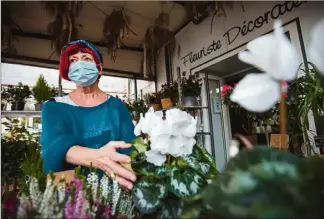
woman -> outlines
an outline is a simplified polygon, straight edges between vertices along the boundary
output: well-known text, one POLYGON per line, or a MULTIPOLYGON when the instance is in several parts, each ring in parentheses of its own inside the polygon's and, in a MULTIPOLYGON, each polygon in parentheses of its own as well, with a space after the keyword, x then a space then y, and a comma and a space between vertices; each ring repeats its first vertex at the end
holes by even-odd
POLYGON ((118 99, 108 95, 98 88, 99 79, 102 73, 102 67, 103 63, 102 56, 98 49, 88 41, 80 40, 70 42, 64 46, 61 54, 59 70, 61 78, 74 82, 76 85, 76 89, 65 96, 52 99, 43 105, 42 114, 42 133, 41 137, 42 153, 43 160, 46 173, 63 171, 72 169, 80 165, 88 172, 90 166, 99 169, 99 174, 116 174, 119 184, 123 187, 131 189, 136 179, 136 175, 121 166, 120 163, 128 163, 131 159, 126 155, 132 150, 129 142, 136 137, 133 132, 134 128, 131 118, 125 105, 118 99))

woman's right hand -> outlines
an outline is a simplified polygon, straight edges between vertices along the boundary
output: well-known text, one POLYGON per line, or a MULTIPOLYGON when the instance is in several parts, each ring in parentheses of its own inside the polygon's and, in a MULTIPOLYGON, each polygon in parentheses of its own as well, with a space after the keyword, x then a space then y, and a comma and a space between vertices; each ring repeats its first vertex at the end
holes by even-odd
POLYGON ((120 163, 130 163, 131 161, 130 157, 126 155, 116 152, 116 149, 121 148, 128 148, 132 145, 127 144, 123 141, 112 141, 104 146, 96 150, 96 155, 93 161, 93 165, 97 168, 101 169, 108 175, 114 174, 117 175, 117 180, 121 186, 127 189, 132 189, 133 184, 136 180, 136 175, 129 170, 123 167, 120 163))

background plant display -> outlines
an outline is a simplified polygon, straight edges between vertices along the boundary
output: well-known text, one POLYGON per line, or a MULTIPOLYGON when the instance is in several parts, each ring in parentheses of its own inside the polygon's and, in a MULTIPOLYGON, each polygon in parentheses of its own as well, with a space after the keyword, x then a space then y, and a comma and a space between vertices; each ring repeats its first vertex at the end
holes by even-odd
POLYGON ((197 76, 196 74, 192 74, 187 77, 189 78, 186 78, 185 74, 184 74, 181 80, 181 85, 182 95, 188 97, 196 97, 200 96, 201 89, 202 85, 202 79, 197 76))
POLYGON ((17 124, 20 122, 16 119, 7 118, 5 119, 9 122, 4 122, 1 124, 5 126, 5 130, 9 132, 9 136, 3 135, 1 139, 1 155, 2 153, 1 165, 3 169, 1 176, 1 184, 3 185, 2 189, 9 190, 10 185, 13 193, 17 192, 17 188, 18 182, 22 172, 21 168, 25 157, 25 153, 27 153, 30 147, 39 148, 39 134, 37 133, 31 134, 25 127, 21 127, 17 124))
POLYGON ((178 82, 173 82, 171 83, 166 83, 161 85, 161 91, 160 91, 162 98, 170 98, 173 104, 176 105, 178 104, 179 97, 178 86, 178 82))
POLYGON ((2 91, 2 98, 6 100, 7 102, 12 104, 12 110, 23 110, 25 105, 26 99, 31 97, 32 93, 30 89, 27 85, 23 85, 20 81, 18 84, 18 86, 14 86, 10 85, 2 91))
POLYGON ((126 105, 130 114, 131 114, 132 120, 137 121, 139 121, 140 117, 140 113, 144 113, 148 110, 148 106, 143 99, 131 100, 127 99, 125 102, 126 105))

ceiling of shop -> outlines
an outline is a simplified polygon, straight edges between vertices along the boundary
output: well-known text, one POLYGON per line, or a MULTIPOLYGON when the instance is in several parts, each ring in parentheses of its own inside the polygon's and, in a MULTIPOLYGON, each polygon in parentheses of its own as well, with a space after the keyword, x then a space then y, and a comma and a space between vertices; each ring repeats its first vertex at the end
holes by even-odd
MULTIPOLYGON (((83 1, 81 12, 76 18, 76 23, 78 31, 78 38, 92 41, 101 51, 104 57, 104 74, 109 75, 132 77, 142 78, 143 56, 143 45, 145 41, 145 34, 147 29, 152 26, 154 22, 162 12, 169 15, 169 23, 167 27, 169 30, 175 33, 188 23, 185 9, 182 2, 160 1, 83 1), (130 17, 130 28, 136 35, 129 33, 129 37, 123 41, 124 46, 117 52, 117 57, 116 61, 112 61, 105 46, 102 42, 103 36, 103 27, 106 16, 110 14, 114 9, 116 10, 124 8, 125 14, 130 17)), ((51 45, 51 41, 52 37, 47 34, 47 25, 55 19, 49 15, 40 1, 8 2, 3 2, 10 10, 10 16, 19 26, 21 30, 14 33, 18 40, 14 43, 17 50, 17 55, 2 53, 2 61, 11 63, 32 65, 42 67, 46 67, 57 68, 59 59, 51 45)))
MULTIPOLYGON (((166 1, 162 3, 158 1, 131 1, 127 2, 121 1, 83 1, 81 12, 77 18, 76 16, 76 23, 78 27, 79 37, 77 38, 98 42, 102 40, 103 34, 102 34, 105 17, 111 13, 115 9, 120 9, 124 8, 126 15, 131 17, 130 28, 136 35, 130 33, 129 38, 124 41, 124 44, 130 46, 141 47, 144 42, 146 30, 153 25, 154 20, 163 12, 169 14, 169 30, 175 31, 183 25, 187 21, 185 8, 181 4, 169 1, 166 1)), ((23 32, 47 34, 47 25, 54 19, 48 15, 40 1, 25 1, 23 4, 15 2, 6 3, 11 9, 12 18, 21 28, 23 32)))

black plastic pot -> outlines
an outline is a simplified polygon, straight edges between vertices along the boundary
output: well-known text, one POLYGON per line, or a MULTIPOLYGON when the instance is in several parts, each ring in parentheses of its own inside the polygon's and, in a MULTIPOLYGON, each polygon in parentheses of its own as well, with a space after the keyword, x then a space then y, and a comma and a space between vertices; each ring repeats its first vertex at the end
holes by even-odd
POLYGON ((198 100, 196 96, 183 96, 182 98, 182 102, 184 106, 198 106, 199 104, 198 105, 198 100))
POLYGON ((16 111, 14 110, 19 110, 20 111, 24 110, 25 103, 23 102, 13 102, 12 105, 11 110, 16 111))

